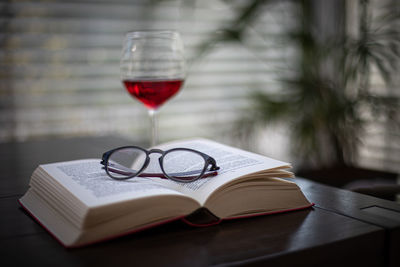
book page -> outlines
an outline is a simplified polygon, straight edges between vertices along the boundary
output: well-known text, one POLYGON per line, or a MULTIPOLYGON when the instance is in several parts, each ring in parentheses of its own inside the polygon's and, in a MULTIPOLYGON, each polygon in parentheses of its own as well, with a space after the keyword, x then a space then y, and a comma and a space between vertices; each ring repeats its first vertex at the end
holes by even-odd
MULTIPOLYGON (((148 178, 161 184, 195 198, 199 203, 204 204, 208 196, 215 190, 221 186, 233 180, 248 174, 276 168, 290 168, 290 164, 253 153, 224 145, 205 139, 195 139, 191 140, 178 142, 173 142, 161 145, 156 147, 165 150, 178 147, 190 148, 198 150, 214 158, 220 168, 217 176, 202 178, 196 181, 189 183, 182 183, 156 178, 148 178)), ((158 160, 152 159, 151 163, 147 169, 151 169, 151 172, 157 172, 158 164, 158 160)))
POLYGON ((113 179, 108 176, 100 163, 100 159, 92 159, 88 160, 79 160, 66 162, 41 165, 42 169, 46 172, 68 190, 82 201, 89 206, 100 205, 118 201, 122 201, 130 199, 148 197, 158 195, 180 195, 180 193, 170 189, 164 185, 147 178, 137 178, 119 181, 113 179))

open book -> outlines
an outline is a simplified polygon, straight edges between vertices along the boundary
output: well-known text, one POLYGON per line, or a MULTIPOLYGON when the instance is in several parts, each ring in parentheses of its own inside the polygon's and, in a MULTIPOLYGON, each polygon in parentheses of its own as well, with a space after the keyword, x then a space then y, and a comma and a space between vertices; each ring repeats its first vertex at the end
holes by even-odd
MULTIPOLYGON (((20 204, 43 226, 66 247, 79 246, 123 235, 177 219, 181 219, 192 225, 209 225, 225 220, 302 209, 312 206, 295 183, 281 178, 290 178, 294 175, 287 170, 290 164, 204 139, 194 139, 167 143, 156 147, 165 150, 175 147, 184 147, 199 150, 213 157, 220 168, 217 176, 202 178, 190 183, 181 183, 165 179, 146 177, 137 177, 127 180, 119 181, 111 179, 102 168, 99 159, 88 159, 40 165, 34 172, 30 181, 30 188, 20 200, 20 204)), ((154 164, 147 168, 157 168, 154 164)), ((150 160, 157 163, 157 158, 150 160)))

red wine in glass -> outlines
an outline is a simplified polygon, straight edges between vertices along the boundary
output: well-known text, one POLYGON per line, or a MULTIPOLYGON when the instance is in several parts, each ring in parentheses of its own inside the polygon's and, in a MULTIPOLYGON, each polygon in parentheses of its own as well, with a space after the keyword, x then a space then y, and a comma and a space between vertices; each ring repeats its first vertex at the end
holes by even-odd
POLYGON ((127 80, 123 80, 126 89, 132 96, 136 98, 140 101, 148 108, 154 110, 161 106, 164 102, 170 98, 178 92, 183 83, 183 79, 163 80, 139 80, 141 79, 133 80, 127 80))

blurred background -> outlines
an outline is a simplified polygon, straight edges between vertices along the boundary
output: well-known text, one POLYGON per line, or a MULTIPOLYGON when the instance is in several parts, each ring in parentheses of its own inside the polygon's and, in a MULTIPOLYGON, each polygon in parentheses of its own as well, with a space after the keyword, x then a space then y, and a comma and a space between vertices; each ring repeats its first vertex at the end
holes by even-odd
MULTIPOLYGON (((129 31, 143 29, 173 29, 181 32, 189 69, 184 86, 176 96, 161 107, 159 114, 159 133, 161 141, 198 136, 206 137, 293 163, 299 173, 312 177, 316 170, 342 175, 345 169, 358 170, 372 170, 372 176, 364 174, 361 178, 372 177, 373 181, 395 181, 400 170, 400 86, 399 69, 400 47, 400 5, 398 0, 352 0, 295 1, 251 0, 155 0, 151 1, 141 0, 40 0, 36 1, 4 0, 0 4, 0 125, 0 142, 20 141, 53 137, 120 135, 139 143, 147 143, 150 126, 146 108, 139 102, 131 98, 122 85, 119 74, 119 60, 124 34, 129 31)), ((336 176, 331 184, 342 187, 349 186, 349 180, 342 181, 336 176)))

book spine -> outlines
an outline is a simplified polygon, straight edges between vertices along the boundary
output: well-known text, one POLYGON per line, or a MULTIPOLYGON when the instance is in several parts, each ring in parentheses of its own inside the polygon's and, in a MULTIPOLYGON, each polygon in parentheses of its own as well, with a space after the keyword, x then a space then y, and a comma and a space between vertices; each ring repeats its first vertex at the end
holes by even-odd
POLYGON ((221 218, 220 218, 215 215, 205 207, 203 207, 198 209, 190 214, 182 218, 182 221, 186 223, 191 226, 200 227, 205 227, 215 225, 220 223, 221 222, 221 218))

